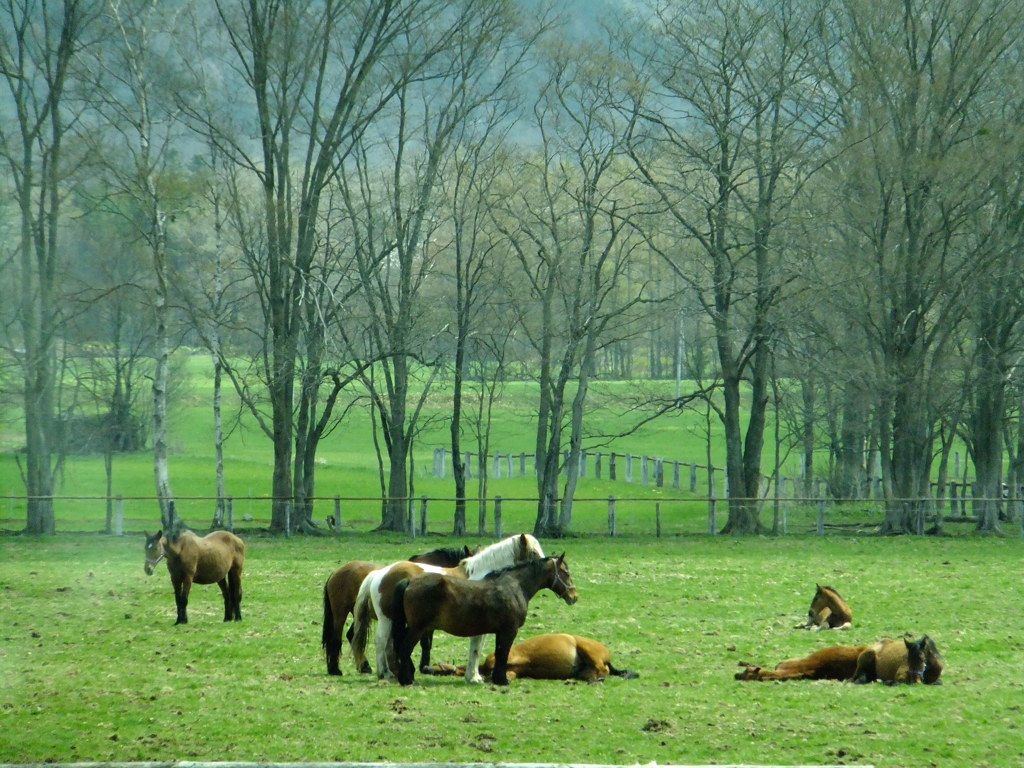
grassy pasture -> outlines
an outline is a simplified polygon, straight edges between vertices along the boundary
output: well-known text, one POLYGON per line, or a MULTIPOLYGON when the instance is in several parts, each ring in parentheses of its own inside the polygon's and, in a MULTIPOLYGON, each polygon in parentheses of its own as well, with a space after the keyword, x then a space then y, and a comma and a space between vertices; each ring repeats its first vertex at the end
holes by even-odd
MULTIPOLYGON (((581 600, 570 608, 546 591, 535 597, 523 635, 562 630, 599 638, 611 648, 615 665, 637 670, 641 677, 592 685, 520 679, 507 688, 468 686, 459 679, 418 677, 407 689, 354 673, 347 657, 342 678, 327 677, 319 647, 322 583, 337 564, 356 558, 388 562, 451 540, 365 536, 283 540, 249 536, 242 624, 223 624, 219 590, 211 586, 194 588, 187 626, 174 627, 173 595, 165 570, 144 577, 141 537, 61 536, 38 539, 0 537, 0 761, 164 760, 409 761, 413 760, 648 763, 872 763, 879 766, 1023 766, 1024 628, 1015 609, 1024 543, 1017 539, 837 537, 733 540, 698 537, 592 539, 543 542, 548 553, 564 548, 581 600), (946 658, 944 686, 860 686, 831 682, 745 683, 732 679, 740 661, 768 664, 833 643, 865 643, 905 632, 931 634, 946 658), (805 612, 816 581, 837 586, 854 609, 854 628, 848 632, 813 633, 792 629, 805 612)), ((465 641, 437 636, 434 658, 457 661, 464 657, 465 641)))

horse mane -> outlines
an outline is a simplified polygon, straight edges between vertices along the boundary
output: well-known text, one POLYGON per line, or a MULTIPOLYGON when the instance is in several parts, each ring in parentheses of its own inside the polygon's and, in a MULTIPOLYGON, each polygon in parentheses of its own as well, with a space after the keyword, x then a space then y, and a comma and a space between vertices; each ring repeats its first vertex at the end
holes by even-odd
POLYGON ((837 590, 830 586, 824 585, 818 585, 818 588, 822 591, 833 595, 841 601, 845 602, 845 598, 843 598, 841 594, 837 590))
POLYGON ((554 557, 543 557, 539 558, 534 558, 496 569, 485 574, 482 578, 482 580, 496 579, 507 573, 528 569, 535 569, 540 570, 545 562, 555 559, 554 557))
POLYGON ((523 560, 544 558, 543 550, 537 539, 530 534, 524 533, 501 540, 486 547, 479 552, 461 561, 460 565, 466 573, 467 578, 473 579, 507 565, 510 560, 518 562, 523 560), (523 543, 525 541, 526 551, 520 551, 523 543))
POLYGON ((419 559, 434 555, 441 556, 450 561, 460 562, 467 557, 466 553, 469 549, 466 547, 440 547, 425 553, 415 554, 408 558, 408 562, 419 562, 419 559))

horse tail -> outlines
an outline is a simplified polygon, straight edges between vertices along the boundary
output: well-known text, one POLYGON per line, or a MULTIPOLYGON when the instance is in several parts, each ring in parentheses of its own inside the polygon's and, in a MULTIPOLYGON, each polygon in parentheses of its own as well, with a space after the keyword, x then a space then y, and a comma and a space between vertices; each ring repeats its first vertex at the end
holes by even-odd
POLYGON ((334 613, 329 596, 328 583, 325 583, 323 591, 323 617, 321 645, 325 653, 328 674, 341 674, 338 665, 338 659, 342 645, 342 641, 335 630, 334 613))
POLYGON ((407 632, 408 626, 404 606, 404 595, 409 584, 409 579, 403 579, 394 587, 392 610, 392 632, 391 636, 396 652, 407 632))
POLYGON ((406 641, 409 627, 404 605, 404 596, 409 585, 409 578, 404 578, 395 586, 393 594, 391 637, 391 643, 396 659, 395 675, 399 683, 403 685, 408 685, 412 683, 415 675, 415 668, 411 660, 411 645, 406 649, 406 641))
POLYGON ((349 644, 355 658, 359 659, 365 656, 369 627, 370 593, 370 584, 372 580, 368 575, 363 581, 358 592, 353 610, 353 621, 348 634, 349 644))
POLYGON ((639 673, 624 669, 617 669, 609 662, 607 666, 610 674, 627 679, 634 679, 639 677, 639 673))

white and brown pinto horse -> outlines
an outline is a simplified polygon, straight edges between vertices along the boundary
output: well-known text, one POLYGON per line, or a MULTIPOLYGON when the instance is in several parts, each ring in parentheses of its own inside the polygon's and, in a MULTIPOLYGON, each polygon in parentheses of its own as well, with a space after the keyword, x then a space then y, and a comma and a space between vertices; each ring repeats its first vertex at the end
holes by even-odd
MULTIPOLYGON (((356 656, 364 655, 371 617, 376 616, 375 646, 378 678, 394 677, 394 671, 389 663, 389 643, 392 633, 392 620, 396 614, 393 599, 395 587, 401 582, 425 572, 436 573, 473 580, 481 579, 491 572, 523 562, 544 557, 541 545, 531 534, 523 533, 499 541, 466 558, 453 568, 445 568, 406 561, 400 561, 374 571, 365 577, 357 595, 350 643, 356 656)), ((482 637, 471 637, 465 675, 468 682, 483 682, 478 670, 479 649, 482 637)), ((429 669, 430 640, 429 633, 424 633, 420 669, 429 669)))

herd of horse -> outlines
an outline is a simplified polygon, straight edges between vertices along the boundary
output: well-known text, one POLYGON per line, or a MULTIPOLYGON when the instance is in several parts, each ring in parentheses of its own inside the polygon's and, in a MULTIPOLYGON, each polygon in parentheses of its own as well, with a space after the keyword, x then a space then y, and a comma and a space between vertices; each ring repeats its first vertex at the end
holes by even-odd
MULTIPOLYGON (((524 532, 475 551, 467 547, 444 547, 384 566, 358 559, 341 565, 328 578, 323 589, 322 644, 328 675, 342 675, 339 662, 344 638, 348 640, 358 672, 373 672, 365 653, 371 623, 376 621, 375 640, 377 676, 407 685, 414 682, 416 667, 411 658, 417 643, 421 649, 419 671, 425 674, 460 674, 469 682, 491 681, 501 686, 516 678, 577 679, 596 683, 612 675, 631 678, 637 673, 612 666, 610 649, 594 639, 564 633, 540 634, 518 643, 513 642, 525 621, 531 597, 545 588, 572 606, 578 598, 564 555, 546 556, 536 538, 524 532), (436 629, 469 640, 466 664, 462 667, 430 663, 432 636, 436 629), (495 650, 480 662, 480 646, 485 636, 495 635, 495 650), (353 623, 344 631, 350 615, 353 623)), ((744 662, 735 679, 747 681, 822 679, 870 682, 939 684, 944 662, 933 640, 926 635, 918 639, 884 639, 871 645, 833 645, 806 656, 783 660, 771 669, 744 662)), ((187 623, 187 603, 192 584, 219 584, 224 600, 224 621, 240 621, 245 544, 235 533, 219 530, 202 537, 176 525, 174 530, 145 535, 145 571, 148 575, 164 559, 174 588, 178 624, 187 623)), ((834 588, 817 584, 806 621, 797 627, 815 630, 851 628, 853 611, 834 588)))

